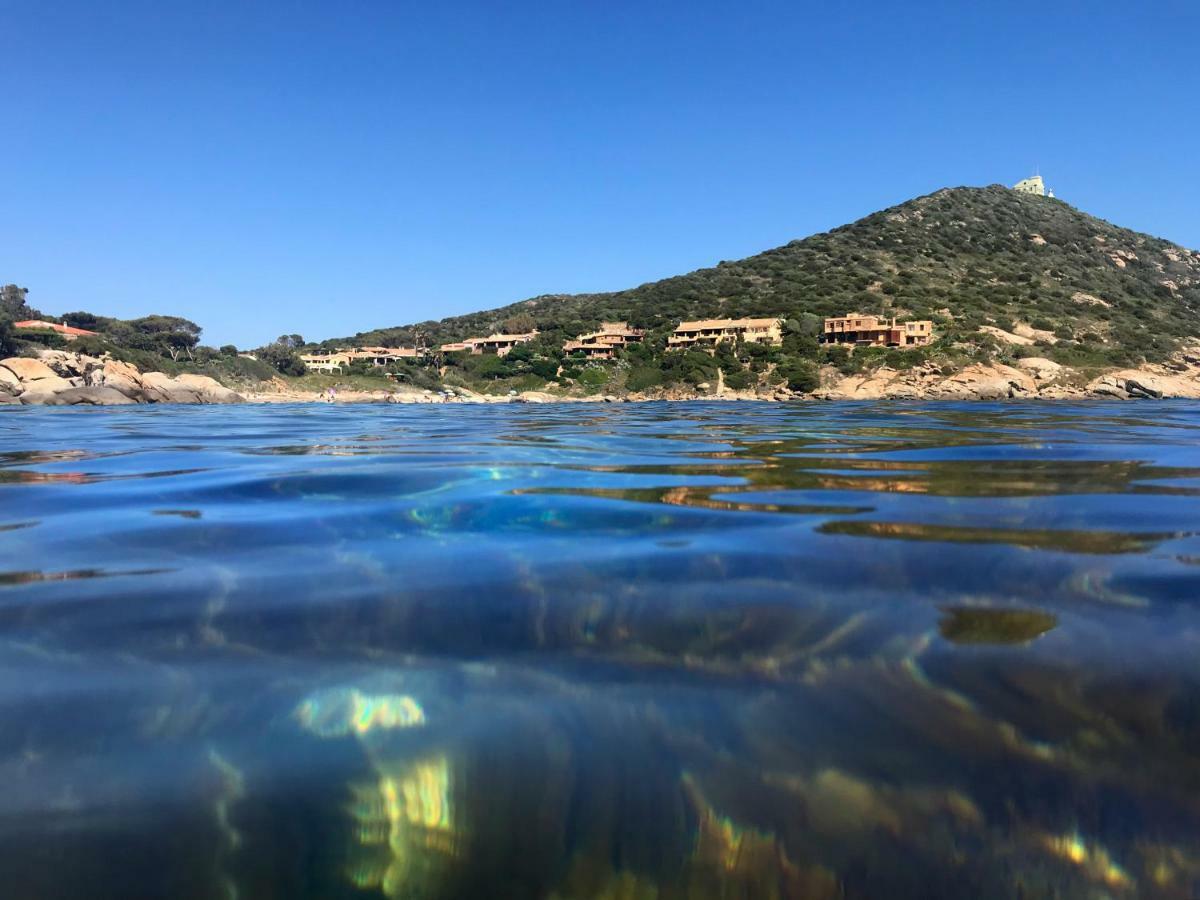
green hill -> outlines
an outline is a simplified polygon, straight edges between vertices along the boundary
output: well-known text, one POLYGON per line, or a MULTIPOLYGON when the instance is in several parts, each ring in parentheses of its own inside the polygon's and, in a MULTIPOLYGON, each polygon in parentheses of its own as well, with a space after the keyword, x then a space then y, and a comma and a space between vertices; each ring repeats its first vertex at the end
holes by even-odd
POLYGON ((1057 334, 1059 342, 1037 352, 1071 365, 1112 366, 1164 359, 1184 337, 1200 336, 1200 255, 1161 239, 1114 226, 1055 199, 1021 194, 1001 186, 944 189, 871 215, 857 222, 749 257, 614 293, 542 296, 486 311, 403 327, 384 328, 324 343, 386 344, 452 340, 515 324, 534 324, 546 334, 545 346, 590 329, 602 319, 626 319, 660 339, 682 318, 782 315, 811 332, 813 318, 853 311, 934 319, 942 339, 932 353, 989 357, 1016 352, 977 332, 982 324, 1009 330, 1016 321, 1057 334))

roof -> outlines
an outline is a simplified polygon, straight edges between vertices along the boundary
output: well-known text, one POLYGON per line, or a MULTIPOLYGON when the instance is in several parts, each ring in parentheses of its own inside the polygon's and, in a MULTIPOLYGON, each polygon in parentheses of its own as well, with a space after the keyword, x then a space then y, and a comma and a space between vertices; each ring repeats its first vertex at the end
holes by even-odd
POLYGON ((30 329, 39 328, 49 329, 61 334, 80 336, 93 336, 99 334, 97 332, 42 320, 24 320, 13 323, 14 327, 30 329))
POLYGON ((599 346, 612 346, 623 343, 623 338, 642 338, 645 334, 645 330, 630 328, 627 322, 603 322, 599 330, 590 333, 582 334, 566 343, 564 349, 586 346, 592 347, 599 346), (603 341, 604 338, 611 338, 616 340, 608 341, 603 341))
POLYGON ((743 318, 739 319, 724 319, 702 320, 680 322, 675 331, 703 330, 729 328, 745 328, 768 327, 780 324, 782 320, 778 318, 743 318))
POLYGON ((596 350, 610 352, 620 346, 612 343, 599 343, 601 342, 590 343, 577 340, 564 342, 563 349, 567 351, 576 350, 596 350))
POLYGON ((495 333, 481 338, 469 338, 464 343, 506 342, 511 341, 516 342, 520 342, 532 340, 539 333, 535 331, 530 333, 514 334, 495 333))
POLYGON ((425 352, 423 348, 405 347, 394 348, 380 347, 362 347, 348 352, 354 357, 380 357, 387 356, 408 358, 421 355, 425 352))

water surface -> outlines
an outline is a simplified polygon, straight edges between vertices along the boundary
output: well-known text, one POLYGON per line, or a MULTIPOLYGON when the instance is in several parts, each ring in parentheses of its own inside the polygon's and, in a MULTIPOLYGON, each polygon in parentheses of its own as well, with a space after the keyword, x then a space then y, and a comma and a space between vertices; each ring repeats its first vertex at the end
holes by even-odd
POLYGON ((1200 897, 1200 405, 1156 404, 769 405, 739 404, 19 409, 0 411, 0 877, 7 897, 333 898, 542 897, 1063 898, 1200 897))

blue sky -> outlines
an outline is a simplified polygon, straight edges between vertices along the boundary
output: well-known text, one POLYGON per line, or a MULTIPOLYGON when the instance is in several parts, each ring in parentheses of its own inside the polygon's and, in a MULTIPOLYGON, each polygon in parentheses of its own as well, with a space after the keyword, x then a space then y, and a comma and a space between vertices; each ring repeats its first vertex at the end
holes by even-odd
POLYGON ((254 346, 289 331, 317 339, 495 306, 542 293, 619 289, 775 246, 944 186, 1014 182, 1038 167, 1061 198, 1105 219, 1200 248, 1199 4, 1185 2, 989 3, 624 2, 226 2, 73 2, 0 0, 4 54, 0 77, 0 279, 29 287, 31 303, 52 314, 79 309, 125 317, 155 312, 183 314, 205 326, 205 343, 254 346))

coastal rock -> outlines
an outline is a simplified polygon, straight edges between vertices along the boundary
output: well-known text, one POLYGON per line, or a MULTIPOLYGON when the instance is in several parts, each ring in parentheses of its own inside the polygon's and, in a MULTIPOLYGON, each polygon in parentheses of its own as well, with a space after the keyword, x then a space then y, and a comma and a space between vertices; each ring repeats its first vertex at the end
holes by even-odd
POLYGON ((64 350, 44 349, 38 353, 38 359, 44 363, 61 376, 68 378, 80 377, 102 366, 104 361, 99 358, 64 350))
POLYGON ((180 382, 161 372, 147 372, 141 374, 140 381, 145 398, 150 402, 185 404, 198 404, 203 402, 201 391, 180 382))
POLYGON ((45 363, 38 359, 13 357, 0 361, 0 367, 4 368, 21 383, 27 384, 38 381, 53 380, 65 381, 61 376, 45 363))
POLYGON ((215 404, 238 403, 243 402, 243 398, 231 389, 225 387, 211 377, 194 374, 182 374, 176 377, 175 381, 187 388, 195 390, 201 397, 201 402, 215 404))
POLYGON ((141 373, 131 364, 111 359, 103 359, 62 351, 43 351, 39 359, 13 358, 0 362, 0 393, 17 398, 25 405, 122 405, 151 402, 186 403, 238 403, 244 399, 208 376, 186 374, 174 379, 162 372, 141 373))
POLYGON ((1018 360, 1016 364, 1019 369, 1029 371, 1037 381, 1052 378, 1061 372, 1063 366, 1048 359, 1039 357, 1029 357, 1018 360))
POLYGON ((1095 380, 1088 385, 1088 391, 1094 395, 1111 397, 1119 399, 1129 399, 1129 394, 1124 388, 1124 381, 1119 381, 1111 375, 1105 375, 1095 380))
POLYGON ((827 388, 816 393, 819 399, 843 400, 862 400, 881 399, 889 395, 889 391, 898 374, 896 371, 885 366, 882 366, 866 374, 846 376, 834 382, 827 388))
POLYGON ((55 392, 42 401, 44 405, 135 405, 137 402, 113 388, 104 386, 81 386, 55 392))
POLYGON ((4 382, 4 392, 19 397, 21 403, 28 405, 43 403, 57 392, 76 386, 73 382, 62 377, 40 360, 23 358, 10 358, 0 362, 0 382, 4 382))
POLYGON ((86 382, 92 386, 104 386, 114 389, 130 399, 143 403, 145 399, 142 388, 139 371, 131 364, 115 360, 106 360, 100 369, 89 372, 86 377, 86 382))
POLYGON ((1107 396, 1118 399, 1126 400, 1130 399, 1130 395, 1123 389, 1119 387, 1108 385, 1101 385, 1093 389, 1093 393, 1099 396, 1107 396))
POLYGON ((929 396, 968 399, 995 400, 1034 395, 1037 391, 1036 382, 1026 373, 1006 365, 987 365, 977 364, 969 366, 934 386, 929 396))
POLYGON ((1090 393, 1106 396, 1129 396, 1154 399, 1169 398, 1200 399, 1200 380, 1194 370, 1185 374, 1169 371, 1164 366, 1151 369, 1123 370, 1102 376, 1088 384, 1087 389, 1090 393))
POLYGON ((536 403, 545 403, 554 402, 557 398, 553 395, 546 392, 532 391, 524 391, 519 394, 516 399, 517 402, 536 403))
POLYGON ((1125 382, 1125 389, 1132 397, 1142 397, 1150 399, 1161 399, 1163 396, 1163 391, 1150 385, 1144 384, 1133 378, 1127 378, 1125 382))
POLYGON ((1075 399, 1085 397, 1086 393, 1084 390, 1074 386, 1061 384, 1057 382, 1043 385, 1039 387, 1039 398, 1048 400, 1075 399))
POLYGON ((13 372, 5 366, 0 365, 0 392, 15 396, 21 393, 24 389, 20 378, 13 372))

